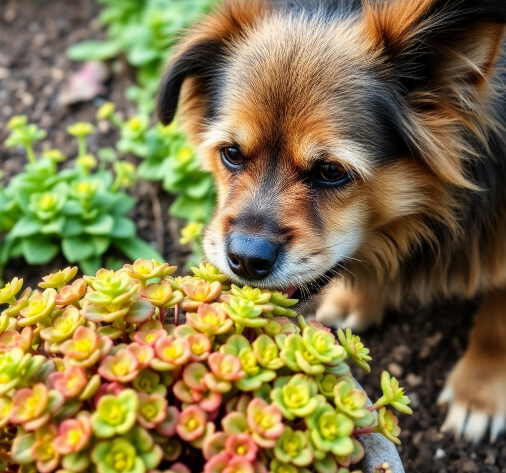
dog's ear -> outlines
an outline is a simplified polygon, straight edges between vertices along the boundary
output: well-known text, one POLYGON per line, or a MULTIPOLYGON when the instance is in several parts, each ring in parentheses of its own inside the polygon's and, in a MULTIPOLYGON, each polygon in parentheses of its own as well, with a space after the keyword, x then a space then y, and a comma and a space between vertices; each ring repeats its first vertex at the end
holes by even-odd
POLYGON ((371 41, 371 46, 380 54, 387 57, 408 92, 420 86, 426 87, 428 83, 435 84, 447 83, 455 80, 468 83, 478 87, 485 81, 495 61, 503 39, 506 22, 506 0, 366 0, 364 11, 367 33, 371 41))
POLYGON ((375 58, 382 75, 395 91, 393 98, 395 114, 395 124, 415 158, 420 158, 441 180, 460 186, 475 189, 472 173, 466 163, 474 154, 473 148, 469 143, 470 138, 485 150, 488 146, 487 133, 491 130, 498 129, 493 109, 486 109, 490 95, 494 65, 501 48, 506 22, 506 0, 364 0, 364 36, 368 38, 368 47, 375 58))
POLYGON ((193 78, 197 79, 199 85, 198 90, 193 91, 194 95, 201 94, 218 70, 221 61, 227 53, 227 49, 237 37, 244 33, 267 8, 267 3, 263 0, 227 0, 217 12, 189 30, 181 42, 176 53, 171 59, 164 74, 158 93, 158 103, 157 108, 160 121, 164 124, 168 124, 173 120, 177 107, 182 86, 186 79, 193 78))

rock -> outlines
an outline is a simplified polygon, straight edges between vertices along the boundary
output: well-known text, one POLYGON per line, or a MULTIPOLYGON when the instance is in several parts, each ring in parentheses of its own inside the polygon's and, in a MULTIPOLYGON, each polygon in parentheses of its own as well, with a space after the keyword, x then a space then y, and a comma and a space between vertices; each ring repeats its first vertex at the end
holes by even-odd
POLYGON ((425 343, 431 348, 435 347, 436 345, 440 343, 440 342, 443 338, 443 334, 440 332, 436 332, 433 336, 429 337, 426 338, 425 343))
POLYGON ((495 465, 496 461, 496 457, 493 451, 488 451, 486 456, 484 460, 484 464, 487 465, 495 465))
POLYGON ((9 117, 12 115, 13 111, 12 107, 8 105, 5 105, 1 110, 3 116, 5 117, 9 117))
POLYGON ((411 401, 410 407, 413 409, 418 409, 416 408, 420 407, 420 400, 417 392, 410 392, 409 391, 408 396, 411 401))
POLYGON ((475 462, 471 460, 467 460, 462 463, 462 473, 479 473, 480 471, 478 466, 475 462))
POLYGON ((413 373, 409 373, 406 377, 406 383, 411 386, 414 387, 419 386, 421 383, 422 385, 422 379, 421 377, 416 375, 413 373))
POLYGON ((394 376, 398 378, 402 376, 403 372, 403 370, 401 366, 396 363, 390 363, 388 366, 388 371, 394 376))
POLYGON ((443 449, 439 448, 438 448, 435 453, 434 456, 435 459, 441 459, 445 457, 446 456, 446 452, 443 449))
POLYGON ((0 67, 0 79, 4 79, 9 77, 10 75, 10 70, 4 67, 0 67))

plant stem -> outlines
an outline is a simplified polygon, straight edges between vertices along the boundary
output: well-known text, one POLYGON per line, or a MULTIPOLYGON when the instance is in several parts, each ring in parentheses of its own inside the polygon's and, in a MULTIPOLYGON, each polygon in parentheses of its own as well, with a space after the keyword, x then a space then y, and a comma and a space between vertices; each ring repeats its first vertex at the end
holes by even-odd
POLYGON ((174 322, 177 327, 179 324, 179 305, 176 305, 175 307, 174 318, 174 322))
POLYGON ((119 190, 121 182, 120 181, 119 176, 116 176, 116 178, 111 187, 111 192, 115 193, 119 190))
POLYGON ((86 138, 81 136, 79 137, 78 138, 78 157, 85 156, 87 153, 86 138))
POLYGON ((369 434, 374 432, 374 428, 365 428, 363 429, 358 429, 353 431, 353 435, 356 436, 360 435, 369 434))
POLYGON ((27 156, 28 161, 33 164, 37 162, 37 160, 34 152, 33 147, 31 142, 28 142, 24 144, 27 156))
POLYGON ((123 121, 115 114, 113 114, 110 118, 110 120, 113 124, 119 128, 120 128, 124 125, 124 121, 123 121))

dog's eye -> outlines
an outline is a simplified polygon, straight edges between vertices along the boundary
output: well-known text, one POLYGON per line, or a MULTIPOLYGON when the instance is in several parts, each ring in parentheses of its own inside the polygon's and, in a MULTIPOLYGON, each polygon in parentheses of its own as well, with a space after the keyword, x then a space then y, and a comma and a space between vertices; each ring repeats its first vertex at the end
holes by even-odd
POLYGON ((319 180, 325 183, 333 184, 337 184, 346 181, 349 177, 348 173, 344 167, 336 164, 323 163, 318 166, 316 176, 319 180))
POLYGON ((233 169, 237 169, 244 161, 244 156, 240 150, 236 147, 225 147, 220 150, 221 158, 225 166, 233 169))

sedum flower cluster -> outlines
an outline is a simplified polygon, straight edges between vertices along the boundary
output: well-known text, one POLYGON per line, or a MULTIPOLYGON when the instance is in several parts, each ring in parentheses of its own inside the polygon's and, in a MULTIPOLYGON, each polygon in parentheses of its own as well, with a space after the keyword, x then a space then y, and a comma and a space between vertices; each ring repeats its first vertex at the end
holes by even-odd
POLYGON ((382 378, 383 395, 374 406, 366 407, 367 395, 353 382, 347 360, 368 371, 369 352, 351 331, 339 331, 337 336, 317 322, 290 322, 296 301, 279 292, 229 285, 224 275, 208 263, 193 269, 194 276, 173 277, 176 268, 153 260, 139 260, 116 271, 101 269, 95 275, 75 279, 77 268, 70 267, 44 278, 37 289, 22 289, 23 281, 15 278, 0 291, 0 303, 4 309, 0 316, 0 469, 19 468, 19 473, 147 473, 311 473, 344 473, 365 454, 357 438, 364 433, 379 432, 397 444, 400 430, 395 415, 385 407, 390 404, 400 412, 410 413, 409 401, 396 381, 385 372, 382 378), (180 323, 185 310, 186 323, 180 323))

